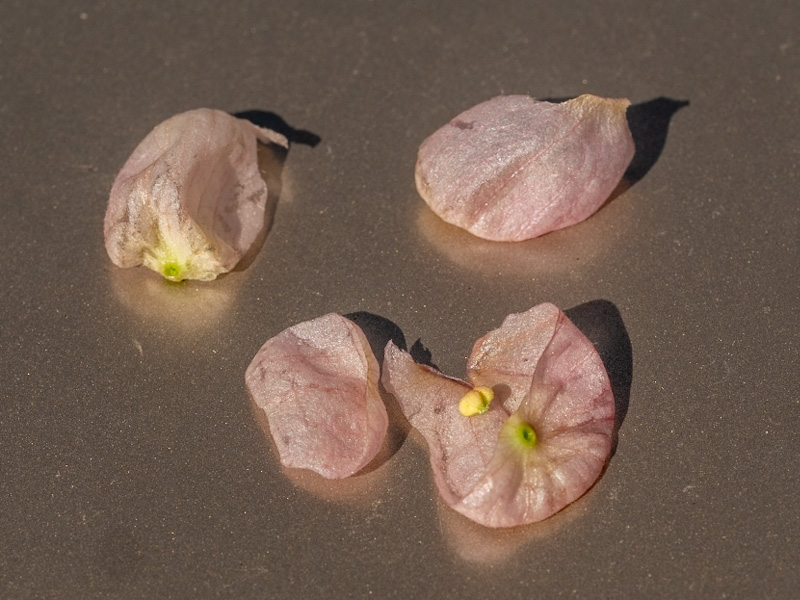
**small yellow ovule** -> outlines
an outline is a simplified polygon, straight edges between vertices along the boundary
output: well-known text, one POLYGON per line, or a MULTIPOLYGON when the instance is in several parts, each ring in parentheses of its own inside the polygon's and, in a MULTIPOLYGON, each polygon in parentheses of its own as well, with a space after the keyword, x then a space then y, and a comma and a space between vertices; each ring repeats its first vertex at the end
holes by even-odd
POLYGON ((494 397, 494 393, 493 389, 487 386, 478 386, 463 396, 459 403, 459 410, 461 414, 468 417, 484 413, 487 411, 494 397))

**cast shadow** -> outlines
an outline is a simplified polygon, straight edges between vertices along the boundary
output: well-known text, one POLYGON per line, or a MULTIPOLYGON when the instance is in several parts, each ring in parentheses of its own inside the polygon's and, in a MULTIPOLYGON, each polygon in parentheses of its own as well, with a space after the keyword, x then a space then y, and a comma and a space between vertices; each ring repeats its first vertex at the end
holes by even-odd
POLYGON ((256 125, 276 132, 286 137, 289 143, 289 148, 285 148, 277 144, 260 142, 257 149, 259 170, 267 186, 268 193, 264 219, 265 224, 259 236, 248 251, 242 258, 233 270, 241 271, 249 267, 259 253, 273 224, 282 189, 282 173, 285 162, 292 144, 300 144, 314 147, 321 141, 320 137, 310 132, 293 128, 288 123, 275 113, 258 110, 249 110, 233 113, 234 117, 245 119, 256 125))
POLYGON ((408 352, 416 363, 425 365, 440 370, 432 361, 432 353, 422 344, 421 339, 416 340, 408 350, 405 337, 401 329, 393 321, 369 312, 359 311, 343 315, 358 325, 364 333, 382 369, 385 346, 390 340, 400 349, 408 352))
POLYGON ((673 115, 682 108, 689 105, 689 100, 676 100, 665 97, 659 97, 650 101, 630 106, 626 114, 629 127, 634 140, 635 148, 635 154, 624 176, 627 181, 632 185, 642 179, 657 162, 665 147, 669 125, 673 115))
MULTIPOLYGON (((660 157, 665 147, 669 125, 674 114, 682 108, 690 104, 688 100, 677 100, 662 96, 649 101, 629 106, 626 112, 627 123, 633 137, 635 148, 635 154, 623 177, 629 187, 642 179, 656 163, 660 157)), ((557 98, 544 98, 547 102, 560 103, 576 98, 574 97, 559 97, 557 98)), ((615 191, 609 200, 619 195, 620 191, 615 191)))
POLYGON ((616 450, 618 434, 628 410, 632 380, 632 346, 621 316, 615 305, 607 300, 594 300, 564 311, 569 318, 595 346, 603 362, 609 377, 615 401, 615 419, 613 436, 612 455, 616 450))
MULTIPOLYGON (((362 331, 367 339, 381 369, 383 369, 384 351, 389 341, 393 342, 399 349, 406 350, 406 342, 404 334, 397 324, 383 317, 364 311, 359 311, 343 315, 357 325, 362 331)), ((363 469, 366 473, 379 467, 395 454, 400 448, 409 434, 411 427, 394 395, 387 393, 380 384, 379 389, 386 408, 389 421, 386 437, 383 447, 374 460, 363 469)), ((417 347, 418 341, 412 348, 417 347)), ((411 354, 417 360, 413 353, 411 354)))
POLYGON ((269 111, 257 110, 246 110, 232 114, 238 118, 245 119, 260 127, 263 127, 274 131, 286 137, 290 145, 295 144, 306 145, 313 148, 319 144, 321 140, 319 136, 310 131, 294 128, 278 115, 269 111))
POLYGON ((375 314, 363 311, 359 311, 342 315, 356 324, 363 332, 368 341, 373 352, 380 366, 383 366, 384 350, 389 341, 392 341, 395 345, 404 350, 406 349, 406 343, 404 334, 398 325, 388 319, 375 314))
MULTIPOLYGON (((408 349, 404 334, 397 324, 383 317, 364 311, 359 311, 343 315, 360 327, 368 341, 382 372, 386 345, 391 341, 400 349, 409 353, 415 362, 439 370, 437 366, 432 362, 432 354, 418 338, 408 349)), ((380 385, 379 389, 387 411, 389 422, 386 439, 383 448, 372 462, 364 468, 365 472, 376 469, 394 455, 400 448, 411 431, 412 427, 402 410, 397 399, 380 385)))
POLYGON ((409 353, 416 363, 430 367, 440 372, 439 366, 432 362, 432 354, 429 349, 422 344, 421 339, 417 339, 408 351, 409 353))

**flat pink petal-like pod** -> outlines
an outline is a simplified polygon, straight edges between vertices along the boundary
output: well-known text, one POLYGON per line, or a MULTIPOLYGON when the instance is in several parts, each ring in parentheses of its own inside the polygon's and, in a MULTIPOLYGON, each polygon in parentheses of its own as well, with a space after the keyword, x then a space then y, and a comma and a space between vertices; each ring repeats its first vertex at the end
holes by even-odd
POLYGON ((245 377, 248 389, 256 404, 264 410, 283 465, 287 467, 309 469, 327 478, 338 479, 353 475, 369 463, 381 448, 388 425, 387 413, 378 389, 379 366, 361 329, 351 321, 337 314, 332 313, 286 329, 263 345, 247 369, 245 377))
POLYGON ((266 227, 267 186, 259 172, 257 154, 257 140, 289 147, 286 138, 278 133, 214 109, 196 109, 174 116, 155 127, 136 148, 118 175, 112 187, 104 223, 106 249, 113 263, 120 267, 146 266, 175 281, 190 279, 209 280, 232 269, 254 244, 266 227))
POLYGON ((458 410, 458 400, 472 389, 467 383, 448 377, 429 367, 415 363, 412 357, 389 342, 385 350, 382 382, 386 390, 396 396, 406 418, 426 438, 431 456, 431 461, 437 486, 447 503, 454 506, 479 483, 492 457, 492 450, 508 414, 496 403, 479 418, 465 418, 458 410))
POLYGON ((587 94, 563 103, 537 101, 527 96, 499 96, 465 111, 427 138, 420 146, 415 176, 418 192, 435 213, 447 222, 465 229, 478 237, 498 241, 519 241, 533 238, 584 220, 600 208, 620 181, 634 154, 635 147, 626 119, 627 99, 606 99, 587 94))
MULTIPOLYGON (((577 330, 558 307, 549 303, 542 303, 525 312, 508 315, 499 328, 491 331, 475 342, 468 360, 467 371, 469 380, 475 386, 485 386, 497 388, 498 398, 509 413, 516 410, 530 389, 533 376, 540 358, 553 337, 557 327, 568 327, 577 330), (508 388, 508 394, 504 388, 508 388)), ((590 342, 589 347, 594 351, 590 342)))
POLYGON ((584 494, 595 483, 610 455, 615 407, 609 379, 600 358, 590 341, 552 304, 542 304, 524 313, 509 316, 501 327, 477 341, 470 360, 470 377, 476 385, 490 385, 498 398, 485 413, 466 417, 459 412, 459 401, 472 387, 414 362, 409 355, 391 346, 387 347, 382 381, 387 390, 395 395, 412 425, 422 433, 428 443, 436 482, 444 500, 456 510, 479 523, 492 527, 508 527, 544 520, 584 494), (517 401, 514 397, 527 373, 528 387, 517 401), (503 400, 502 390, 512 390, 503 400), (540 349, 542 337, 548 338, 540 349))

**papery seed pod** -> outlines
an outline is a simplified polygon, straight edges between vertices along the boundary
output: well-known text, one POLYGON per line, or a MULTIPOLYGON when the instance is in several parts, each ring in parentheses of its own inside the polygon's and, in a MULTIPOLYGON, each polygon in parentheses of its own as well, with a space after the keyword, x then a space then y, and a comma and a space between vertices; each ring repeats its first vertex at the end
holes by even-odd
POLYGON ((352 475, 364 467, 376 456, 382 445, 388 427, 388 416, 378 389, 379 367, 363 331, 354 323, 334 312, 286 329, 265 343, 249 365, 245 377, 248 389, 255 402, 265 413, 283 465, 287 467, 309 469, 327 478, 338 479, 352 475))
POLYGON ((509 527, 544 520, 581 496, 595 483, 610 455, 615 411, 614 399, 606 369, 593 345, 558 308, 545 302, 523 313, 509 315, 500 326, 476 342, 468 363, 468 383, 446 376, 429 367, 415 363, 411 356, 390 343, 386 347, 381 380, 386 390, 395 396, 408 420, 426 438, 437 488, 447 504, 471 519, 489 527, 509 527), (465 415, 460 405, 471 389, 493 388, 495 400, 483 411, 465 415))
POLYGON ((626 110, 630 103, 627 99, 604 99, 590 94, 560 104, 538 101, 526 96, 499 96, 465 111, 425 140, 420 147, 415 175, 418 192, 435 213, 447 222, 459 226, 482 238, 499 241, 519 241, 532 238, 579 222, 589 217, 606 201, 622 177, 634 154, 635 147, 626 119, 626 110))
POLYGON ((136 148, 116 178, 111 191, 104 223, 105 244, 112 262, 120 267, 146 266, 174 281, 189 279, 210 280, 232 269, 254 244, 266 226, 267 185, 259 173, 256 140, 288 147, 287 139, 278 133, 214 109, 196 109, 174 116, 155 127, 136 148))

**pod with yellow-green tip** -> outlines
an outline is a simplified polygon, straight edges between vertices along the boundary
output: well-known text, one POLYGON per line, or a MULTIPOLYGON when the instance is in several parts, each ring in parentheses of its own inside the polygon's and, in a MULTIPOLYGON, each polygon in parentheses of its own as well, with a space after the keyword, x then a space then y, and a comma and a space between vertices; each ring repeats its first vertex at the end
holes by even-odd
POLYGON ((253 246, 268 226, 267 187, 259 171, 257 155, 257 141, 288 147, 288 142, 283 135, 218 110, 196 109, 174 116, 155 127, 136 148, 117 176, 111 190, 104 222, 105 245, 112 262, 122 268, 144 265, 172 281, 189 279, 210 280, 232 269, 253 246))
POLYGON ((468 383, 446 376, 429 367, 415 363, 409 354, 390 343, 385 350, 382 379, 385 389, 396 397, 405 415, 427 441, 436 484, 446 503, 472 520, 491 527, 509 527, 543 520, 583 495, 599 477, 610 455, 615 411, 614 400, 606 370, 594 346, 556 306, 543 303, 523 313, 509 315, 500 326, 476 342, 468 363, 468 383), (495 398, 484 406, 481 390, 494 390, 495 398))

